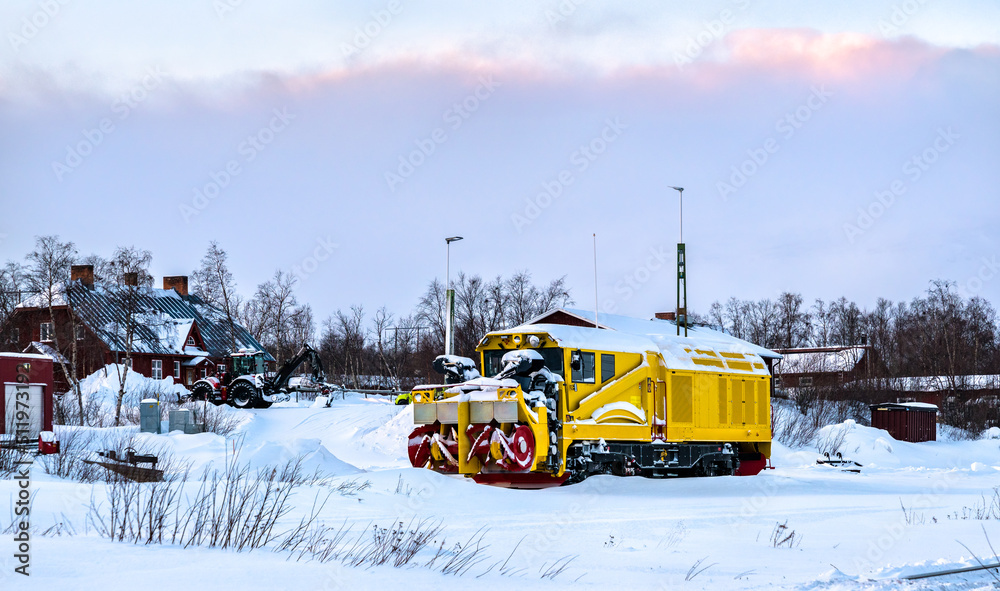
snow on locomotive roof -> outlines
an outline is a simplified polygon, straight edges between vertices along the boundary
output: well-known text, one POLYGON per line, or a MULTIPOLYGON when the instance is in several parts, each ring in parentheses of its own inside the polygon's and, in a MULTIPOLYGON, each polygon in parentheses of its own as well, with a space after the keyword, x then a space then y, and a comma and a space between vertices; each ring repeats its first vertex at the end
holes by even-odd
MULTIPOLYGON (((755 344, 703 326, 688 326, 688 338, 699 347, 709 346, 730 352, 749 353, 755 354, 763 358, 781 359, 782 355, 755 344)), ((677 329, 675 321, 656 319, 647 320, 614 314, 599 314, 598 324, 603 327, 623 332, 674 339, 685 338, 676 336, 677 329)), ((595 312, 571 308, 562 308, 545 313, 536 320, 543 319, 557 311, 561 311, 577 317, 589 322, 593 322, 595 312)), ((536 321, 530 321, 526 324, 532 324, 536 321)))
MULTIPOLYGON (((732 367, 724 368, 722 362, 728 366, 732 360, 724 360, 715 354, 728 353, 741 353, 747 357, 743 362, 750 362, 747 370, 734 370, 743 373, 769 375, 760 356, 756 351, 748 347, 746 342, 723 335, 724 339, 705 337, 689 330, 689 337, 679 336, 668 331, 654 332, 632 332, 615 327, 598 328, 548 323, 524 325, 494 332, 490 334, 521 334, 531 332, 544 332, 551 336, 561 347, 580 349, 629 352, 634 353, 660 352, 667 367, 671 369, 705 371, 711 371, 711 363, 718 363, 719 370, 734 371, 732 367)), ((640 328, 644 321, 632 319, 641 324, 621 328, 640 328)))

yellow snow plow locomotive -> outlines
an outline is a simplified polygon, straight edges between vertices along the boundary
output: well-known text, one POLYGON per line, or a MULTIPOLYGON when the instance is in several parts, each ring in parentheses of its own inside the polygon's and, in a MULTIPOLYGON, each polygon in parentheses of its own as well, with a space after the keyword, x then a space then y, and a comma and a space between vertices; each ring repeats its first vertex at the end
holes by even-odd
POLYGON ((689 337, 675 336, 674 323, 620 318, 625 329, 597 328, 556 324, 532 324, 486 334, 477 348, 484 377, 480 377, 471 358, 440 356, 434 366, 448 377, 446 384, 414 388, 412 395, 415 429, 409 437, 408 454, 413 466, 469 476, 478 482, 527 488, 552 486, 579 481, 593 474, 661 476, 755 474, 764 468, 771 448, 770 399, 770 374, 761 353, 781 357, 754 345, 711 330, 692 329, 689 337))

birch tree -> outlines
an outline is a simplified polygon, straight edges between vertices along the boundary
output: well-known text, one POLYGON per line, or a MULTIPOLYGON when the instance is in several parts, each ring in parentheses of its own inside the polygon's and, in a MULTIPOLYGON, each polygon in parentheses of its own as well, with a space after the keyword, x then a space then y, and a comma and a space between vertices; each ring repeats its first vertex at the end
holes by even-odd
POLYGON ((116 399, 115 418, 115 427, 121 424, 121 410, 126 391, 127 376, 132 364, 132 356, 135 347, 138 329, 142 325, 150 326, 158 322, 157 315, 152 313, 149 301, 152 284, 152 277, 148 271, 152 258, 150 251, 130 247, 117 247, 109 263, 110 283, 106 285, 107 292, 119 315, 113 324, 119 350, 124 356, 124 363, 116 363, 120 386, 116 399))
MULTIPOLYGON (((77 250, 73 242, 60 242, 58 235, 36 237, 35 249, 27 255, 28 267, 27 279, 32 291, 36 292, 44 307, 47 308, 52 329, 50 334, 53 347, 59 355, 57 361, 65 378, 76 395, 78 401, 80 426, 84 423, 83 403, 76 368, 77 356, 76 327, 77 323, 69 299, 68 285, 70 268, 77 256, 77 250), (70 341, 71 363, 67 362, 60 340, 59 324, 56 322, 55 307, 66 307, 69 324, 69 334, 62 333, 70 341)), ((63 412, 62 405, 58 406, 59 413, 63 412)))

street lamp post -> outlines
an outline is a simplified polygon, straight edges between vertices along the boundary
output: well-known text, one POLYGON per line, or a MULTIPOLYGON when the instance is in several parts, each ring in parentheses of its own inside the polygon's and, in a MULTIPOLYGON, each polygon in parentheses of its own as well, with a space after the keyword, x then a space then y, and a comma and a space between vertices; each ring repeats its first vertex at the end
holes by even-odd
POLYGON ((688 323, 686 299, 686 251, 683 239, 683 187, 672 186, 671 188, 679 192, 679 241, 677 245, 677 306, 675 322, 677 330, 679 336, 682 323, 684 330, 684 336, 688 336, 688 323))
POLYGON ((450 246, 452 242, 458 241, 464 238, 460 236, 446 237, 446 316, 445 355, 454 355, 454 291, 451 287, 450 280, 450 246))

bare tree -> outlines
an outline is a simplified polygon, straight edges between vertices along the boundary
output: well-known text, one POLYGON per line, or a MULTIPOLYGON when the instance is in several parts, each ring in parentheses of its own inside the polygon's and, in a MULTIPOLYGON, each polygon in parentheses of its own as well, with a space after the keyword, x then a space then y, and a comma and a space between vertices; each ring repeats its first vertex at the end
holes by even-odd
POLYGON ((365 362, 367 341, 364 326, 364 320, 365 314, 362 306, 352 306, 347 314, 338 309, 335 314, 334 327, 335 332, 341 345, 341 352, 346 375, 354 387, 359 387, 361 376, 365 374, 365 362))
POLYGON ((724 308, 724 326, 732 336, 742 339, 746 339, 750 338, 748 327, 748 318, 749 312, 747 303, 741 301, 734 297, 730 297, 727 301, 724 308))
POLYGON ((205 255, 202 259, 200 268, 192 273, 194 287, 192 291, 207 303, 219 309, 225 314, 230 340, 231 351, 235 351, 237 346, 236 331, 236 319, 240 304, 240 299, 236 291, 236 284, 232 274, 227 265, 228 253, 215 241, 211 241, 205 255))
POLYGON ((35 249, 27 255, 29 273, 27 277, 32 290, 37 292, 43 306, 47 308, 52 329, 51 334, 53 346, 59 356, 57 360, 65 378, 77 396, 80 414, 81 426, 83 422, 83 404, 76 369, 77 354, 76 321, 69 300, 68 285, 70 268, 77 256, 77 250, 73 242, 61 242, 57 235, 36 237, 35 249), (60 345, 60 331, 55 316, 55 307, 62 307, 66 309, 69 322, 69 333, 64 335, 71 344, 71 363, 67 362, 64 350, 60 345))
POLYGON ((754 302, 750 302, 747 308, 748 312, 748 340, 768 348, 774 348, 778 334, 778 308, 772 300, 767 298, 754 302))
POLYGON ((809 341, 811 329, 811 319, 809 313, 803 309, 803 297, 799 294, 785 292, 779 295, 777 302, 777 327, 778 331, 776 343, 779 347, 788 348, 795 348, 803 346, 809 341))
POLYGON ((291 329, 290 320, 298 309, 298 302, 294 293, 294 288, 297 282, 296 276, 278 269, 272 279, 260 284, 255 294, 250 308, 257 317, 255 321, 266 343, 270 345, 279 366, 285 357, 290 355, 291 329))
MULTIPOLYGON (((0 267, 0 325, 1 327, 17 305, 23 300, 25 295, 30 289, 28 278, 28 269, 18 262, 8 261, 5 266, 0 267)), ((5 344, 10 338, 9 334, 0 335, 0 344, 5 344)))
POLYGON ((830 345, 833 337, 833 318, 824 300, 820 299, 816 299, 812 308, 813 328, 813 341, 815 345, 821 347, 830 345))
POLYGON ((107 293, 119 314, 111 326, 117 341, 116 347, 119 352, 124 354, 124 363, 116 363, 120 385, 116 400, 115 419, 115 426, 120 425, 122 404, 125 396, 127 375, 132 365, 132 358, 140 326, 150 326, 162 321, 159 314, 152 310, 149 301, 153 281, 149 272, 152 256, 148 250, 119 246, 115 251, 109 264, 110 282, 106 285, 107 293))
POLYGON ((725 314, 723 306, 718 301, 714 301, 711 305, 707 317, 707 323, 721 330, 725 330, 725 314))
POLYGON ((430 333, 435 340, 432 348, 443 351, 445 334, 445 289, 442 283, 435 278, 428 286, 427 290, 421 297, 417 305, 416 315, 418 320, 424 325, 428 326, 430 333))
POLYGON ((832 337, 836 345, 847 346, 862 344, 865 339, 862 328, 862 313, 854 302, 848 301, 844 296, 830 303, 829 313, 832 317, 832 337))

